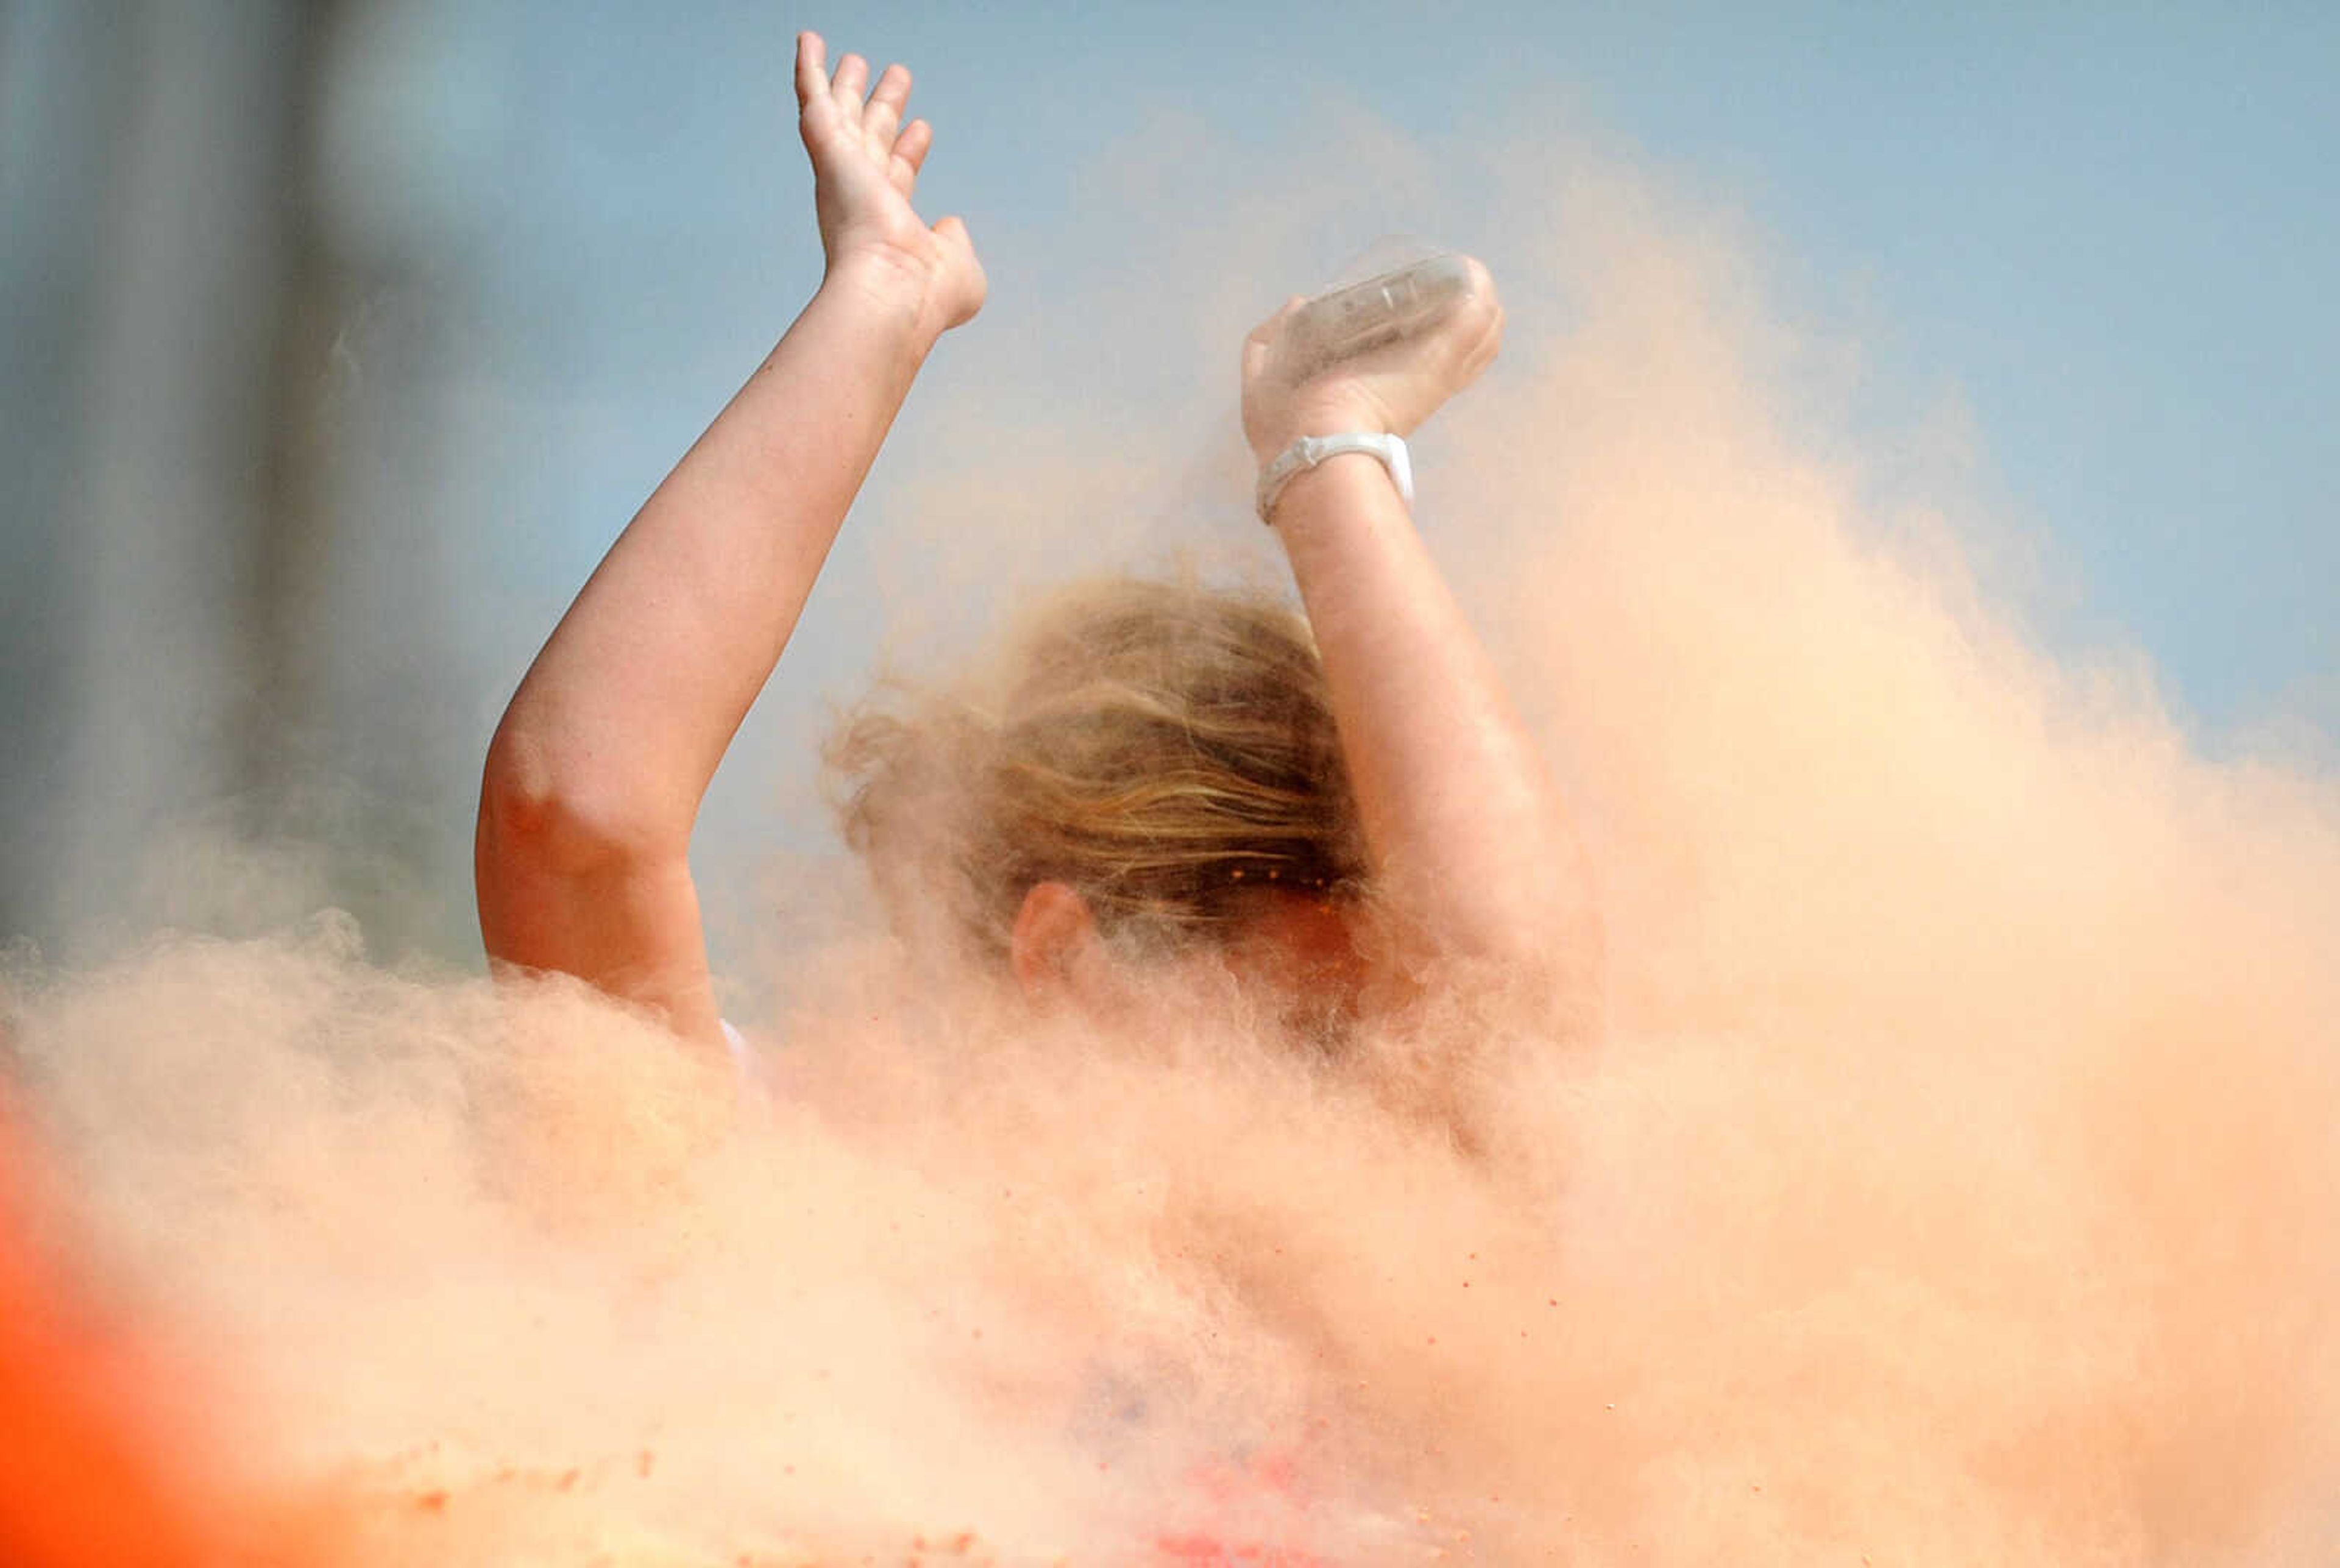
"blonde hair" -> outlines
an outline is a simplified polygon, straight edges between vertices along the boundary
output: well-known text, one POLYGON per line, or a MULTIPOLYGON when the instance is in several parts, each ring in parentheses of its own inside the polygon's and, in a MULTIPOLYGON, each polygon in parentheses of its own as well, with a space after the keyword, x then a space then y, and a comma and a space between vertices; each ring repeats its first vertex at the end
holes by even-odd
POLYGON ((1176 946, 1229 938, 1260 888, 1288 888, 1332 899, 1358 890, 1365 872, 1362 844, 1320 661, 1304 620, 1285 604, 1261 592, 1206 588, 1192 582, 1119 579, 1069 588, 1026 618, 990 676, 922 699, 894 684, 843 723, 827 752, 848 838, 897 902, 937 895, 978 957, 1003 955, 1026 891, 1043 880, 1063 881, 1080 893, 1106 934, 1176 946))

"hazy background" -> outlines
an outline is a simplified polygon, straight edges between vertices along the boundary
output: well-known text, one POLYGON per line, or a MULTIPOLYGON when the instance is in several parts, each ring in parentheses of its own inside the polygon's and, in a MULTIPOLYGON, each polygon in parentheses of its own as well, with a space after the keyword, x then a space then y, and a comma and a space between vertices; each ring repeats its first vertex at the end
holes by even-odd
POLYGON ((976 1531, 1003 1562, 1133 1561, 1186 1528, 1344 1563, 1457 1562, 2328 1564, 2340 1527, 2340 809, 2327 441, 2334 362, 2333 23, 2024 11, 1987 22, 1397 11, 833 13, 360 5, 18 8, 5 14, 5 725, 0 929, 64 960, 0 950, 0 1046, 64 1176, 48 1196, 82 1277, 109 1280, 230 1430, 186 1441, 298 1497, 338 1486, 392 1562, 864 1560, 976 1531), (1113 1020, 1005 1008, 987 975, 938 976, 815 903, 852 889, 812 788, 815 736, 878 664, 947 659, 1041 581, 1168 553, 1280 572, 1234 429, 1233 350, 1248 323, 1393 230, 1471 248, 1501 281, 1512 323, 1502 362, 1416 441, 1421 529, 1499 660, 1582 826, 1608 936, 1605 1036, 1589 1051, 1458 978, 1323 1059, 1274 1047, 1198 968, 1113 1020), (467 859, 477 761, 513 681, 608 541, 813 288, 818 261, 786 76, 798 24, 917 66, 939 138, 923 203, 969 217, 996 292, 929 365, 771 693, 718 783, 696 849, 732 1017, 759 1040, 766 1099, 581 990, 479 977, 467 859), (1290 1455, 1301 1492, 1226 1490, 1226 1463, 1290 1455))
POLYGON ((778 685, 719 785, 701 856, 818 840, 806 752, 827 702, 849 696, 885 643, 887 583, 917 575, 916 480, 956 450, 950 412, 981 398, 1001 483, 1099 454, 1064 450, 1065 411, 1242 528, 1228 332, 1393 229, 1480 251, 1496 266, 1522 341, 1550 339, 1566 305, 1505 265, 1506 182, 1564 144, 1632 164, 1756 257, 1772 304, 1834 355, 1818 372, 1859 443, 1954 482, 2001 526, 1990 581, 2052 649, 2140 647, 2201 746, 2325 746, 2340 721, 2340 532, 2333 526, 2340 277, 2340 14, 2323 5, 1988 6, 1957 18, 1897 6, 1589 5, 626 5, 527 0, 313 0, 313 4, 17 1, 0 15, 0 933, 71 958, 164 923, 265 922, 328 901, 356 911, 374 951, 472 961, 467 853, 477 761, 511 686, 610 538, 790 318, 819 275, 788 74, 794 29, 913 66, 939 137, 920 205, 967 215, 994 280, 986 315, 949 343, 887 455, 778 685), (1228 167, 1244 169, 1254 224, 1281 225, 1278 276, 1229 253, 1228 167))

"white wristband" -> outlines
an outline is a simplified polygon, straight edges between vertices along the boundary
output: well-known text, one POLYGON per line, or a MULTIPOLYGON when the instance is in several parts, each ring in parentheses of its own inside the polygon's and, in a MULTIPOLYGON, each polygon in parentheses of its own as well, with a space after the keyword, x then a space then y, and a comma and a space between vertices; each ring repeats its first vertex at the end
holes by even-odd
POLYGON ((1334 456, 1357 452, 1373 456, 1384 464, 1402 499, 1410 508, 1414 498, 1409 451, 1401 437, 1386 433, 1349 432, 1324 436, 1310 436, 1298 439, 1261 471, 1256 491, 1256 507, 1263 522, 1271 522, 1273 506, 1284 487, 1298 475, 1334 456))

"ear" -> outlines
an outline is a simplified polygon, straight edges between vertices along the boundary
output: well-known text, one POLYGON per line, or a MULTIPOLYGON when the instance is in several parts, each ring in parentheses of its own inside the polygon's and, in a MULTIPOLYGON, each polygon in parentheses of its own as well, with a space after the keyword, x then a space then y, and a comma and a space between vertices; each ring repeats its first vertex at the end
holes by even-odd
POLYGON ((1066 882, 1050 880, 1037 883, 1027 891, 1013 926, 1010 942, 1010 965, 1025 996, 1036 1001, 1051 1000, 1081 988, 1083 975, 1093 967, 1100 940, 1092 911, 1081 895, 1066 882))

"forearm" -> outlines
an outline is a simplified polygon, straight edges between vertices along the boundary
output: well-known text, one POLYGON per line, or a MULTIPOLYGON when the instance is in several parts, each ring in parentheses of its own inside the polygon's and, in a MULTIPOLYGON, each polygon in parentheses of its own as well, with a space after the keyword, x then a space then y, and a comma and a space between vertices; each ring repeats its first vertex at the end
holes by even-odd
POLYGON ((933 133, 923 119, 904 124, 909 73, 891 66, 870 89, 867 61, 849 54, 829 73, 824 41, 799 35, 795 84, 826 263, 823 286, 762 365, 621 533, 526 675, 490 748, 474 846, 481 937, 492 960, 570 974, 659 1014, 679 1033, 718 1047, 722 1037, 687 851, 700 800, 730 740, 783 652, 847 511, 933 342, 979 311, 986 281, 963 223, 949 216, 928 227, 911 203, 933 133))
POLYGON ((647 852, 682 850, 704 791, 733 735, 783 651, 844 517, 933 340, 913 308, 897 305, 882 281, 849 273, 828 280, 751 379, 649 499, 595 571, 531 668, 508 710, 491 754, 490 786, 558 816, 578 835, 647 852))
POLYGON ((1598 966, 1599 935, 1580 849, 1563 801, 1482 645, 1429 554, 1386 471, 1371 455, 1344 454, 1294 479, 1279 499, 1274 517, 1319 644, 1369 852, 1388 906, 1410 945, 1437 955, 1524 963, 1577 984, 1590 984, 1598 966))

